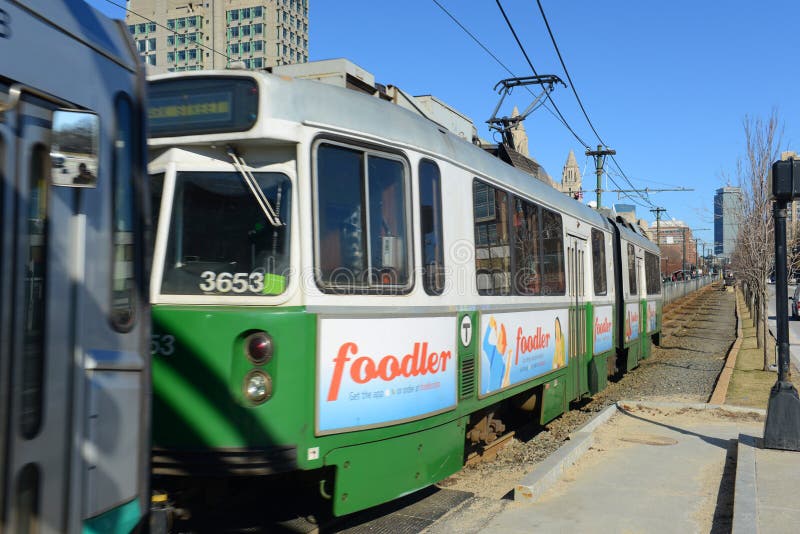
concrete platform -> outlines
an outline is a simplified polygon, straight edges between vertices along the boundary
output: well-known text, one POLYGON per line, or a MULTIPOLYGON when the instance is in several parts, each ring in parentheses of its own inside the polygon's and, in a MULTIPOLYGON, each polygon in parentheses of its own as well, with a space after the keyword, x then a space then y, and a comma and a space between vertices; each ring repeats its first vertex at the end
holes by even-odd
MULTIPOLYGON (((597 419, 573 435, 573 439, 521 481, 514 493, 514 501, 493 511, 479 531, 511 533, 534 532, 648 533, 653 532, 695 532, 776 533, 800 531, 800 501, 796 489, 800 481, 800 453, 760 449, 764 411, 703 404, 680 404, 619 402, 611 413, 601 412, 597 419)), ((440 521, 436 531, 463 532, 456 513, 440 521)))

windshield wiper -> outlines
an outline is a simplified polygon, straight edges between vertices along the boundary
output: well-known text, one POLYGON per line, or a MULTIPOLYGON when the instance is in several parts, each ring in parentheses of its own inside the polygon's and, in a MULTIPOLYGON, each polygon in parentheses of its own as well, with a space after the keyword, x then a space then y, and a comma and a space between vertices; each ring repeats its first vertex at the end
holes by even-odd
POLYGON ((227 146, 227 154, 230 156, 235 167, 250 190, 263 212, 268 222, 274 227, 281 227, 285 226, 261 189, 252 173, 245 168, 246 163, 240 155, 238 155, 233 147, 227 146))

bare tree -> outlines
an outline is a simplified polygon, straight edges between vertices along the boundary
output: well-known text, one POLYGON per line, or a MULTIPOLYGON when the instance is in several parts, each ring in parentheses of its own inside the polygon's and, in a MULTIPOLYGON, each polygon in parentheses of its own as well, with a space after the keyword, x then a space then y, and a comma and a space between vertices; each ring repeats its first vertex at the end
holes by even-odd
POLYGON ((773 268, 774 254, 774 234, 772 210, 772 203, 769 199, 768 186, 768 177, 772 162, 778 158, 778 148, 781 142, 782 128, 779 124, 777 113, 774 109, 767 121, 757 118, 745 117, 743 124, 746 142, 746 159, 737 161, 737 174, 743 194, 742 207, 739 222, 739 232, 736 246, 732 258, 732 265, 737 275, 745 283, 749 306, 753 313, 757 330, 757 339, 764 352, 764 370, 768 369, 772 359, 767 342, 767 288, 766 281, 773 268))

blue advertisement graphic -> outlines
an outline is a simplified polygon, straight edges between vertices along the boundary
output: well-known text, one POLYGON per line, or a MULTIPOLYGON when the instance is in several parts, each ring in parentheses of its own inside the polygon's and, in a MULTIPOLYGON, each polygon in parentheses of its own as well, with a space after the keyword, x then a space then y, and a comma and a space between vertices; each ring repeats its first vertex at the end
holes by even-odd
POLYGON ((640 304, 637 302, 633 303, 629 303, 625 305, 625 341, 626 343, 639 338, 640 326, 640 304))
POLYGON ((568 327, 567 322, 568 310, 549 310, 543 311, 485 314, 481 318, 481 330, 480 395, 486 395, 531 379, 567 365, 568 327))
POLYGON ((599 354, 611 350, 613 345, 613 319, 612 306, 599 306, 594 309, 593 340, 593 354, 599 354))

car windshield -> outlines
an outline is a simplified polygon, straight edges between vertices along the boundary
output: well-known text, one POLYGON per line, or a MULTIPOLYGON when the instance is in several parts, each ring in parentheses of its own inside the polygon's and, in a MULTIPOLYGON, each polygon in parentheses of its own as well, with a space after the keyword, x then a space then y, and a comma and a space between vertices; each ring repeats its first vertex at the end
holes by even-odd
MULTIPOLYGON (((289 278, 289 252, 291 183, 285 175, 277 173, 254 173, 255 180, 285 225, 275 228, 266 219, 253 194, 243 182, 239 174, 234 172, 186 172, 177 174, 161 290, 163 294, 233 296, 251 296, 276 295, 284 292, 289 278)), ((153 187, 155 194, 160 196, 160 187, 153 187)), ((156 197, 154 205, 159 206, 160 200, 156 197)))

